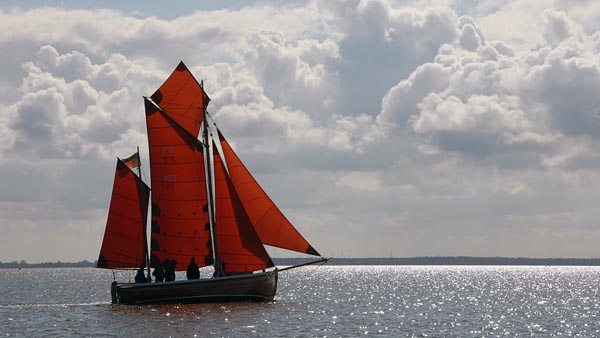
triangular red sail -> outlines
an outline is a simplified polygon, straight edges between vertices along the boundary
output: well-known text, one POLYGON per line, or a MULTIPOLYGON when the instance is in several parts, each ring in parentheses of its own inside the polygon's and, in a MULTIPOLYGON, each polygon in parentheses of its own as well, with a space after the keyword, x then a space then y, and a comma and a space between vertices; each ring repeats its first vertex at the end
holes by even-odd
POLYGON ((152 193, 151 254, 151 266, 155 266, 166 259, 177 262, 176 271, 184 270, 193 256, 200 267, 213 264, 210 234, 208 206, 202 144, 194 137, 146 98, 145 102, 150 158, 152 193))
POLYGON ((215 232, 216 236, 218 257, 223 261, 226 273, 237 273, 250 272, 265 269, 274 266, 241 204, 230 178, 226 173, 224 165, 214 145, 214 165, 216 216, 215 232))
POLYGON ((303 237, 287 219, 279 209, 273 202, 250 173, 233 150, 219 130, 218 133, 221 145, 231 180, 243 206, 249 217, 262 243, 273 246, 317 256, 321 256, 303 237))
POLYGON ((183 62, 180 63, 169 77, 150 98, 170 117, 178 124, 195 137, 197 137, 203 117, 210 99, 203 89, 183 62))
POLYGON ((145 239, 149 192, 149 187, 122 161, 118 159, 117 162, 110 206, 104 237, 97 264, 99 268, 117 269, 138 268, 145 265, 146 243, 145 239))

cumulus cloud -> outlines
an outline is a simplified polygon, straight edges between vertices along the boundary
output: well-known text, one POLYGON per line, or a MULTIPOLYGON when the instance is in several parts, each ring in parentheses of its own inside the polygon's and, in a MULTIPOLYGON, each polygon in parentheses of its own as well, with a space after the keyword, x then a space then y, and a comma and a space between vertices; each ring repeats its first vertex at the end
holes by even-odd
POLYGON ((565 12, 550 9, 542 12, 540 19, 542 26, 543 35, 545 40, 550 46, 555 47, 563 41, 569 38, 581 38, 583 33, 582 27, 569 18, 565 12))
POLYGON ((517 97, 506 97, 473 95, 465 102, 453 95, 443 99, 437 94, 429 94, 420 104, 420 115, 413 121, 413 130, 423 133, 449 130, 467 133, 489 133, 516 132, 528 129, 530 122, 524 118, 523 112, 519 110, 520 105, 517 97))
POLYGON ((342 37, 338 44, 340 57, 334 65, 338 78, 339 98, 338 102, 340 114, 367 114, 374 115, 378 110, 380 100, 391 87, 409 74, 424 61, 432 59, 441 45, 454 41, 458 33, 457 19, 454 13, 447 8, 429 8, 425 10, 410 8, 395 8, 386 2, 372 1, 364 1, 357 4, 349 2, 337 5, 333 8, 338 14, 331 19, 330 23, 342 37))
MULTIPOLYGON (((598 52, 599 39, 589 17, 582 24, 581 6, 593 10, 591 3, 566 9, 565 1, 521 1, 465 7, 460 1, 413 1, 399 5, 383 0, 355 1, 315 1, 295 6, 257 5, 235 10, 193 13, 171 20, 155 17, 133 17, 116 10, 66 10, 54 8, 0 10, 0 57, 3 73, 0 83, 0 171, 17 183, 4 190, 18 192, 0 195, 0 220, 17 238, 52 226, 57 231, 82 234, 86 256, 71 259, 94 259, 104 223, 115 156, 128 157, 138 145, 147 154, 142 96, 152 94, 181 58, 204 84, 212 100, 208 110, 250 169, 302 230, 311 229, 307 236, 332 256, 372 235, 372 242, 354 255, 388 255, 379 248, 400 243, 400 256, 443 254, 548 255, 557 239, 543 231, 548 224, 575 242, 584 240, 576 233, 600 216, 589 202, 600 182, 594 171, 599 162, 600 122, 598 95, 600 80, 598 52), (506 242, 524 243, 520 238, 544 240, 544 248, 537 253, 506 242), (336 240, 341 232, 349 235, 342 241, 336 240)), ((21 258, 40 260, 14 248, 21 258)), ((585 255, 588 251, 572 248, 573 255, 585 255)), ((65 252, 55 256, 67 261, 65 252)))
POLYGON ((577 46, 562 45, 553 50, 549 51, 543 63, 533 66, 525 79, 528 93, 538 100, 539 104, 544 106, 553 127, 565 134, 575 136, 580 135, 599 136, 600 126, 599 101, 596 94, 600 84, 600 65, 594 56, 598 48, 594 45, 581 44, 577 46))
MULTIPOLYGON (((22 155, 34 158, 76 158, 89 155, 100 147, 107 151, 113 142, 118 141, 123 133, 130 127, 131 120, 141 122, 141 118, 131 119, 132 115, 123 115, 122 111, 133 111, 134 104, 128 106, 129 100, 121 100, 123 90, 126 96, 131 96, 131 92, 123 87, 108 93, 94 87, 90 79, 94 77, 95 71, 106 67, 92 64, 89 58, 80 53, 59 54, 55 48, 47 45, 41 47, 33 61, 25 62, 23 68, 27 74, 18 90, 23 94, 18 102, 7 107, 9 129, 14 133, 12 146, 4 150, 16 156, 22 155), (64 70, 58 60, 65 60, 67 65, 64 70)), ((127 71, 120 76, 127 76, 127 71)))
MULTIPOLYGON (((251 47, 244 56, 244 71, 250 71, 264 90, 268 97, 279 104, 306 111, 316 118, 320 116, 319 112, 328 111, 332 100, 336 95, 335 76, 326 65, 338 57, 337 45, 330 40, 321 41, 315 40, 301 40, 294 45, 287 43, 281 33, 267 32, 260 32, 252 35, 248 38, 248 43, 251 47)), ((237 70, 242 71, 239 66, 237 70)))
POLYGON ((547 44, 534 50, 516 53, 510 46, 500 41, 488 41, 472 19, 461 17, 462 32, 455 42, 441 47, 433 61, 420 66, 407 78, 390 89, 383 101, 377 120, 392 133, 416 133, 424 145, 420 148, 430 153, 432 149, 479 157, 496 156, 498 161, 486 161, 482 163, 514 166, 517 159, 525 165, 543 166, 552 163, 548 158, 569 158, 571 149, 559 145, 568 142, 586 142, 578 139, 567 140, 573 137, 597 137, 599 118, 595 93, 600 83, 598 76, 597 46, 593 36, 585 35, 580 28, 562 12, 547 10, 541 14, 547 23, 542 32, 547 38, 547 44), (506 162, 506 156, 518 156, 514 161, 506 162))

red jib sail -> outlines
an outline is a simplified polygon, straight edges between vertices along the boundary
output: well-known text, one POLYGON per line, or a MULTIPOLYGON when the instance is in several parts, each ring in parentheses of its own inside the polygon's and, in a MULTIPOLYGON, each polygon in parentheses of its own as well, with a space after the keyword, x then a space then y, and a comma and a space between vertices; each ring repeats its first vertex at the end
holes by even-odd
POLYGON ((102 245, 96 267, 114 269, 137 268, 145 265, 146 240, 145 236, 149 193, 150 189, 124 162, 118 159, 117 163, 108 218, 102 245))
POLYGON ((151 266, 155 267, 158 263, 168 259, 177 261, 176 270, 184 270, 193 256, 196 260, 199 266, 211 265, 213 261, 210 234, 209 218, 202 144, 192 135, 158 107, 146 99, 145 103, 150 157, 152 192, 151 253, 151 266))
POLYGON ((273 202, 243 164, 219 130, 218 131, 221 145, 225 159, 234 188, 262 243, 273 246, 316 256, 321 256, 303 237, 288 220, 273 202))
POLYGON ((182 61, 169 77, 150 98, 178 124, 195 137, 197 137, 205 111, 210 99, 201 86, 197 81, 182 61))
POLYGON ((214 159, 215 199, 216 217, 215 228, 217 249, 219 258, 223 261, 226 273, 242 273, 265 269, 274 266, 272 261, 261 242, 244 209, 243 208, 231 181, 225 170, 224 165, 213 142, 214 159))

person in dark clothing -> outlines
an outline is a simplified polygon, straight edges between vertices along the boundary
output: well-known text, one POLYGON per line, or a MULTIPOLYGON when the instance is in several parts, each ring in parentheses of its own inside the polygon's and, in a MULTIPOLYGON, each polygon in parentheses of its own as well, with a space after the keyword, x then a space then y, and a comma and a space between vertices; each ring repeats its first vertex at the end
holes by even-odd
POLYGON ((155 277, 155 282, 163 282, 165 279, 165 272, 163 267, 163 263, 160 263, 154 270, 152 275, 155 277))
POLYGON ((186 275, 188 280, 193 279, 199 279, 200 275, 199 269, 196 263, 195 262, 195 258, 192 257, 190 262, 187 268, 186 275))
POLYGON ((165 274, 165 281, 174 281, 175 279, 175 261, 172 261, 167 258, 163 263, 164 270, 165 274))
POLYGON ((171 265, 170 269, 171 279, 173 281, 175 281, 176 277, 176 269, 177 261, 175 260, 171 260, 171 265))
POLYGON ((171 281, 170 279, 170 275, 169 273, 170 269, 170 265, 171 263, 169 259, 168 258, 164 260, 162 264, 164 269, 165 275, 165 281, 171 281))
POLYGON ((135 277, 135 282, 138 283, 146 283, 147 281, 147 279, 144 274, 144 268, 142 267, 140 267, 137 272, 137 273, 135 277))

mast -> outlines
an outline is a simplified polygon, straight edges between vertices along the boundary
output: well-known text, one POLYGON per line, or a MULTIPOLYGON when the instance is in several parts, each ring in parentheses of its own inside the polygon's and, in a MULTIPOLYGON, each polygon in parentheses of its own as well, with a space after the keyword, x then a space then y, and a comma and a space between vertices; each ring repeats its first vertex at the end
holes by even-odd
MULTIPOLYGON (((142 223, 142 229, 145 260, 145 262, 147 269, 147 278, 150 283, 151 277, 150 265, 148 245, 147 234, 147 229, 146 224, 142 223)), ((140 198, 140 203, 142 200, 141 196, 142 192, 142 169, 141 160, 139 154, 139 146, 137 146, 137 152, 136 152, 139 163, 138 170, 138 174, 139 178, 138 183, 138 187, 140 198)), ((143 213, 145 208, 141 208, 142 213, 143 213)), ((144 215, 142 214, 142 221, 144 219, 144 215)))
MULTIPOLYGON (((213 184, 212 166, 210 153, 211 145, 209 137, 209 130, 207 116, 208 114, 205 113, 203 117, 203 123, 204 127, 203 132, 203 141, 205 152, 205 168, 207 189, 208 191, 207 196, 209 212, 210 235, 213 256, 214 276, 219 277, 225 275, 222 262, 218 254, 216 236, 215 207, 213 184)), ((203 80, 200 85, 203 89, 203 80)), ((206 112, 206 102, 205 104, 204 111, 206 112)))

